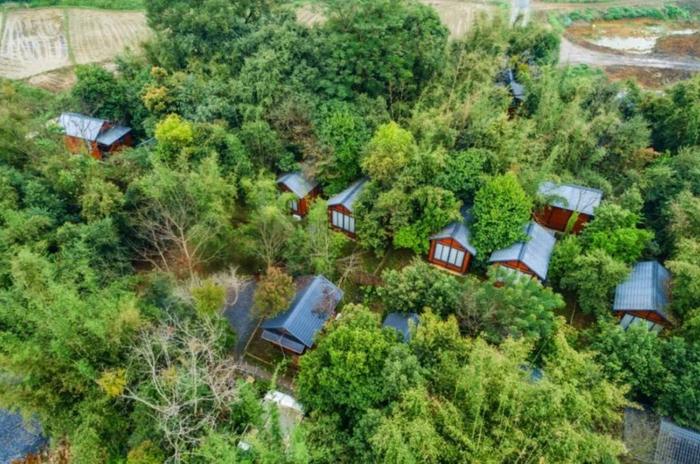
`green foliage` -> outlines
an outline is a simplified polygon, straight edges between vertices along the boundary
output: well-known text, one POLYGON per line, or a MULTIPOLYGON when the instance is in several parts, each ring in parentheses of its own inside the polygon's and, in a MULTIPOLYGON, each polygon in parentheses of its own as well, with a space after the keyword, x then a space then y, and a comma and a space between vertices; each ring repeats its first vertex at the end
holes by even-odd
POLYGON ((46 7, 50 6, 69 7, 80 7, 122 10, 140 10, 144 8, 144 0, 124 0, 119 2, 115 2, 106 0, 29 0, 29 5, 33 7, 46 7))
POLYGON ((453 193, 459 199, 465 202, 471 202, 475 194, 483 185, 483 174, 486 162, 491 155, 488 151, 479 149, 468 149, 448 155, 444 169, 440 172, 435 180, 437 185, 453 193))
POLYGON ((651 231, 636 228, 640 218, 635 214, 617 205, 610 203, 606 203, 597 208, 595 220, 586 227, 581 237, 584 248, 602 249, 612 257, 628 264, 635 263, 654 237, 651 231))
POLYGON ((628 276, 630 269, 625 263, 615 259, 600 249, 594 249, 578 256, 569 263, 569 270, 566 275, 561 278, 560 285, 564 288, 575 292, 579 304, 584 312, 601 316, 610 314, 612 299, 615 287, 628 276))
POLYGON ((360 0, 352 3, 336 1, 328 2, 327 20, 321 29, 323 39, 317 43, 320 48, 320 67, 323 77, 318 86, 328 95, 346 98, 353 93, 385 97, 390 108, 398 111, 401 103, 413 101, 439 69, 443 61, 448 33, 434 10, 413 0, 360 0))
POLYGON ((254 307, 256 316, 260 318, 268 318, 273 317, 278 314, 287 309, 295 293, 295 287, 292 277, 285 273, 282 269, 275 267, 268 267, 266 274, 261 279, 256 288, 254 299, 254 307))
POLYGON ((293 236, 289 241, 285 256, 288 265, 293 272, 300 274, 304 273, 317 275, 321 274, 332 279, 336 273, 336 262, 342 255, 342 250, 350 240, 343 234, 332 230, 329 224, 328 211, 326 202, 322 200, 314 200, 306 218, 306 223, 304 227, 296 228, 293 236))
POLYGON ((333 322, 327 333, 318 343, 317 347, 301 359, 299 375, 297 381, 299 399, 309 409, 328 414, 338 414, 346 420, 355 421, 367 410, 378 405, 386 396, 381 379, 384 363, 393 344, 398 343, 391 333, 380 329, 377 317, 364 307, 346 304, 343 311, 343 317, 337 322, 333 322))
POLYGON ((126 464, 162 464, 164 460, 163 452, 152 442, 147 440, 143 442, 128 452, 126 464))
POLYGON ((97 65, 82 65, 75 68, 77 83, 71 90, 72 96, 79 102, 81 112, 104 118, 113 121, 128 121, 129 108, 125 107, 127 103, 127 92, 124 86, 124 82, 119 81, 114 74, 97 65))
POLYGON ((437 269, 417 258, 409 265, 399 271, 391 269, 382 272, 383 285, 376 290, 381 301, 388 312, 421 313, 426 308, 430 308, 439 314, 446 315, 455 311, 462 289, 460 283, 456 278, 437 269))
POLYGON ((330 194, 339 192, 361 175, 360 158, 371 136, 369 127, 363 118, 352 105, 341 103, 333 103, 324 108, 323 115, 317 126, 319 142, 324 145, 331 155, 320 167, 321 171, 320 179, 325 185, 324 191, 330 194))
POLYGON ((487 340, 494 343, 500 343, 509 338, 525 338, 533 341, 546 340, 554 334, 556 326, 554 312, 564 307, 563 298, 548 288, 544 287, 535 279, 516 274, 499 267, 489 269, 489 281, 481 283, 473 282, 463 291, 457 313, 462 327, 473 335, 481 334, 487 340))
POLYGON ((198 313, 203 316, 211 316, 218 313, 223 309, 226 297, 226 289, 211 280, 205 280, 201 285, 192 289, 192 296, 194 300, 194 306, 198 313))
POLYGON ((687 341, 679 337, 662 338, 650 332, 644 327, 632 327, 624 331, 618 325, 603 325, 601 330, 593 336, 592 347, 599 351, 599 360, 605 369, 607 375, 616 382, 630 385, 633 400, 649 402, 660 415, 669 415, 676 422, 689 427, 697 427, 700 421, 697 409, 689 407, 700 392, 700 384, 697 377, 700 367, 700 358, 698 354, 698 347, 695 341, 687 341))
POLYGON ((415 141, 411 133, 394 122, 391 122, 379 127, 369 143, 366 156, 362 161, 362 168, 369 177, 380 184, 387 186, 398 177, 402 169, 406 167, 412 158, 416 149, 415 141))
POLYGON ((673 275, 673 280, 671 288, 672 296, 672 304, 676 313, 682 317, 688 315, 688 312, 696 308, 700 308, 700 266, 698 263, 698 257, 700 257, 700 243, 694 240, 688 239, 682 239, 679 243, 672 260, 667 262, 666 265, 673 275))
POLYGON ((530 217, 533 203, 522 188, 514 174, 511 173, 495 177, 488 181, 476 194, 473 211, 475 219, 474 228, 474 244, 479 252, 479 256, 488 257, 495 250, 505 248, 525 238, 523 227, 530 217))

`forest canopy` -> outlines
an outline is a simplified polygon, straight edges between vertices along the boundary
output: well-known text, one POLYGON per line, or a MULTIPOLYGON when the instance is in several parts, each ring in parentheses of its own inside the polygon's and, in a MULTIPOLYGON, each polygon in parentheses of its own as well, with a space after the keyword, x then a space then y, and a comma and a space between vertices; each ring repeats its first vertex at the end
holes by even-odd
POLYGON ((687 427, 700 428, 700 76, 650 93, 631 83, 612 83, 600 70, 557 65, 559 34, 539 22, 511 25, 504 17, 480 18, 464 37, 451 39, 435 10, 415 0, 320 0, 324 20, 308 26, 297 21, 295 4, 279 0, 145 0, 148 23, 155 33, 142 54, 121 55, 116 74, 95 65, 78 66, 76 86, 55 96, 18 82, 0 81, 0 407, 38 418, 54 453, 69 452, 74 463, 306 463, 619 462, 628 453, 619 436, 625 407, 643 407, 687 427), (249 333, 237 333, 226 314, 246 300, 256 323, 287 310, 303 278, 321 273, 345 292, 338 311, 299 360, 276 352, 275 363, 260 362, 235 350, 250 347, 249 333), (522 279, 489 264, 490 253, 527 240, 522 229, 546 202, 538 188, 545 180, 599 189, 604 199, 579 235, 569 228, 557 236, 546 280, 522 279), (658 335, 637 327, 623 331, 612 312, 613 293, 638 261, 662 261, 672 275, 669 315, 673 324, 658 335), (130 126, 138 143, 101 160, 69 153, 53 120, 70 110, 130 126), (476 254, 468 276, 444 272, 425 262, 432 235, 468 215, 476 254), (352 209, 354 240, 329 227, 328 199, 362 178, 367 180, 352 209), (288 211, 296 196, 278 189, 277 176, 294 172, 318 184, 305 218, 297 221, 288 211), (304 407, 304 419, 289 430, 265 395, 277 389, 292 393, 304 407), (388 313, 419 317, 406 338, 381 324, 388 313), (516 99, 504 76, 510 72, 526 91, 516 99))

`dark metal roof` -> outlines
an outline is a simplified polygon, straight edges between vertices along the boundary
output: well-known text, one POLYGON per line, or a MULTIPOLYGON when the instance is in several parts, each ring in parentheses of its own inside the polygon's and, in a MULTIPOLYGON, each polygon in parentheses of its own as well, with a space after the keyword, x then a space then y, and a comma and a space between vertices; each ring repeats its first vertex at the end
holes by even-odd
POLYGON ((351 212, 353 211, 353 205, 365 187, 368 180, 366 177, 357 181, 343 191, 329 199, 327 203, 330 206, 342 205, 351 212))
POLYGON ((126 135, 131 132, 130 128, 122 126, 115 126, 110 128, 105 132, 98 137, 96 141, 101 145, 110 146, 112 145, 126 135))
POLYGON ((273 330, 284 330, 309 348, 313 346, 315 335, 323 326, 343 296, 343 292, 324 277, 319 275, 313 278, 311 282, 296 294, 290 305, 289 309, 276 317, 267 320, 260 326, 264 329, 273 330))
POLYGON ((524 242, 519 242, 507 248, 499 250, 493 252, 489 260, 490 263, 510 261, 518 261, 523 263, 537 275, 542 280, 546 280, 549 264, 556 240, 553 234, 535 222, 530 222, 525 227, 525 232, 529 239, 524 242))
POLYGON ((596 208, 600 205, 603 194, 601 190, 570 184, 564 184, 558 185, 552 182, 543 182, 539 188, 539 193, 544 196, 549 198, 549 204, 555 207, 582 213, 593 216, 596 208))
POLYGON ((269 331, 270 330, 263 330, 261 337, 262 339, 279 345, 293 352, 298 354, 302 354, 306 348, 303 344, 296 341, 284 335, 269 331))
POLYGON ((64 131, 65 135, 91 141, 96 141, 100 134, 104 125, 107 121, 81 114, 75 113, 62 113, 58 120, 58 124, 64 131))
POLYGON ((616 288, 613 311, 651 311, 655 312, 668 321, 668 316, 665 310, 669 303, 668 294, 668 287, 671 277, 669 272, 657 261, 646 261, 635 264, 629 277, 616 288))
POLYGON ((469 225, 471 222, 471 215, 470 211, 466 209, 462 211, 463 220, 450 223, 438 233, 430 237, 430 240, 437 240, 449 238, 454 240, 469 252, 472 256, 476 256, 477 252, 476 248, 470 243, 471 235, 469 225))
POLYGON ((419 316, 415 313, 406 314, 393 312, 387 315, 383 324, 383 327, 390 327, 395 329, 402 334, 405 342, 409 341, 411 336, 410 329, 410 325, 417 326, 419 323, 419 316))
POLYGON ((39 452, 47 445, 48 441, 42 434, 40 426, 38 422, 34 420, 30 424, 26 424, 20 415, 6 410, 0 409, 0 464, 9 464, 30 454, 34 454, 39 452))
POLYGON ((276 181, 284 185, 300 199, 305 197, 317 186, 317 182, 306 179, 300 172, 288 173, 281 176, 276 181))
POLYGON ((662 419, 659 432, 654 462, 658 464, 696 464, 700 463, 700 433, 680 427, 667 420, 662 419))

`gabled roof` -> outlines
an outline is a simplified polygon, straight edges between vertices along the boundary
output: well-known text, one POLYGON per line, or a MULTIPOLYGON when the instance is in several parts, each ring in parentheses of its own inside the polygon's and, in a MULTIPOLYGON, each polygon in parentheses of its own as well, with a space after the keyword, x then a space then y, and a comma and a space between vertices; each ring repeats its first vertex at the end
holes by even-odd
POLYGON ((419 324, 419 316, 415 313, 409 313, 409 314, 393 312, 387 315, 383 324, 383 327, 390 327, 395 329, 402 334, 405 342, 410 341, 410 323, 415 327, 419 324))
POLYGON ((353 205, 361 193, 369 180, 366 177, 355 182, 345 190, 330 198, 327 202, 328 206, 332 206, 341 205, 351 212, 353 211, 353 205))
POLYGON ((492 252, 489 263, 511 261, 518 261, 523 263, 542 280, 546 280, 550 258, 556 241, 554 235, 538 224, 534 222, 530 222, 525 227, 525 232, 529 239, 524 242, 519 242, 507 248, 492 252))
POLYGON ((308 348, 312 347, 316 333, 321 329, 343 296, 343 292, 324 277, 319 275, 314 277, 312 281, 297 293, 291 303, 288 310, 273 318, 267 320, 260 326, 268 331, 276 330, 286 332, 290 337, 285 337, 293 342, 292 336, 308 348))
POLYGON ((305 197, 317 186, 316 182, 306 179, 299 171, 294 173, 288 173, 281 176, 277 179, 277 183, 280 183, 284 185, 300 199, 305 197))
POLYGON ((543 182, 539 188, 539 193, 544 196, 551 197, 549 203, 551 206, 559 208, 582 213, 593 216, 596 208, 600 205, 603 193, 601 190, 570 184, 562 184, 558 185, 552 182, 543 182))
POLYGON ((670 280, 670 273, 657 261, 646 261, 635 264, 629 278, 616 287, 613 311, 651 311, 655 312, 668 321, 668 316, 665 310, 669 303, 668 294, 668 287, 670 280))
POLYGON ((76 113, 62 113, 58 120, 58 124, 64 131, 65 135, 78 138, 89 141, 96 141, 100 135, 103 127, 107 121, 76 113))
POLYGON ((19 414, 0 409, 0 464, 6 464, 22 458, 28 455, 40 452, 47 444, 47 440, 42 434, 41 429, 37 421, 33 421, 27 425, 19 414))
POLYGON ((98 137, 96 141, 100 144, 106 146, 110 146, 126 135, 131 132, 130 128, 122 126, 115 126, 110 128, 98 137))
POLYGON ((660 464, 695 464, 700 463, 700 433, 687 429, 678 426, 669 421, 662 419, 659 432, 654 462, 660 464))
POLYGON ((469 227, 471 220, 471 215, 468 209, 462 211, 463 220, 451 223, 444 228, 438 233, 430 237, 430 240, 453 239, 469 252, 472 256, 476 256, 477 252, 476 248, 470 243, 471 235, 469 227))

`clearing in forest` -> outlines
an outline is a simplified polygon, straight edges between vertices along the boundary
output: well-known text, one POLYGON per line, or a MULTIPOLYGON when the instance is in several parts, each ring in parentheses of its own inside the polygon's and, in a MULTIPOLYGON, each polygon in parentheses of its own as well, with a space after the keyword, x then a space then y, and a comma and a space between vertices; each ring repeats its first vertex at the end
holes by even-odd
POLYGON ((71 72, 56 72, 80 64, 108 62, 127 48, 137 48, 150 34, 144 13, 71 8, 39 8, 37 9, 8 9, 0 15, 0 77, 15 79, 28 79, 33 82, 59 90, 73 77, 71 72), (49 74, 43 79, 45 73, 49 74))

